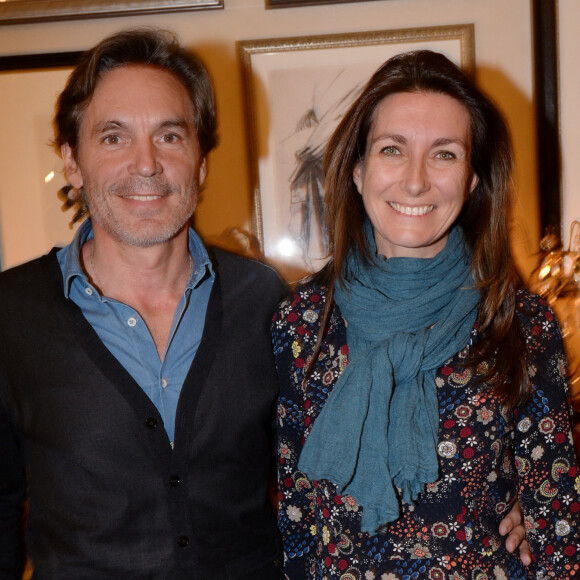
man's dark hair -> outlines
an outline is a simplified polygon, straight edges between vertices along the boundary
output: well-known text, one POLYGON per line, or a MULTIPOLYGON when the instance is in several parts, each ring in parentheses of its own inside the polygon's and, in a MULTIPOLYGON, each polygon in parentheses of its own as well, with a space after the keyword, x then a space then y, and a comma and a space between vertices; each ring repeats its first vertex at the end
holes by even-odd
POLYGON ((67 143, 76 155, 78 145, 79 131, 83 113, 90 102, 101 78, 106 72, 123 66, 136 65, 150 66, 169 72, 184 86, 192 102, 193 114, 198 140, 202 153, 205 157, 217 144, 217 127, 214 92, 210 77, 204 65, 198 57, 181 46, 175 34, 169 31, 152 28, 137 28, 122 31, 109 36, 84 54, 80 62, 71 74, 63 91, 57 101, 54 120, 55 144, 58 148, 67 143))

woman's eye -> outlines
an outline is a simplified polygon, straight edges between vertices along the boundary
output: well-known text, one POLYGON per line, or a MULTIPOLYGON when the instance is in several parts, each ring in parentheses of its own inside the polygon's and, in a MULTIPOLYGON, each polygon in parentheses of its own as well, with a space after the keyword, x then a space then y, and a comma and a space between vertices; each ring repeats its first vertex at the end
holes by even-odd
POLYGON ((382 152, 388 155, 395 155, 399 154, 399 151, 397 147, 395 146, 387 146, 382 149, 382 152))
POLYGON ((438 153, 437 153, 436 157, 440 159, 447 160, 455 159, 456 156, 451 152, 449 151, 442 151, 438 153))

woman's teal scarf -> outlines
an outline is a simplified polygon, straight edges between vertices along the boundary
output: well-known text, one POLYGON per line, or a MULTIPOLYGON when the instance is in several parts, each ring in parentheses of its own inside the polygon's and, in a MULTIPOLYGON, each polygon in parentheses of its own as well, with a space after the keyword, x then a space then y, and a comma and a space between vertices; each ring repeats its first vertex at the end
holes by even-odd
MULTIPOLYGON (((435 379, 437 369, 467 345, 477 314, 480 293, 472 287, 471 256, 460 228, 454 227, 443 250, 432 259, 375 257, 371 265, 351 255, 346 262, 344 287, 337 284, 334 298, 346 320, 350 362, 340 377, 315 423, 302 451, 298 467, 312 480, 327 479, 336 484, 340 494, 351 495, 363 507, 361 529, 372 534, 382 525, 395 520, 400 516, 399 496, 407 503, 416 500, 424 485, 438 480, 437 442, 438 438, 438 403, 435 379)), ((375 248, 372 230, 369 226, 369 245, 375 248)))

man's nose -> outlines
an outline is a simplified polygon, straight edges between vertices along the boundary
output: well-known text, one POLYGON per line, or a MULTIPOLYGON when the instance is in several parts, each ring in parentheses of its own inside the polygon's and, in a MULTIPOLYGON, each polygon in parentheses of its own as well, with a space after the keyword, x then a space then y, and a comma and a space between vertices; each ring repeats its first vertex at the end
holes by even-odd
POLYGON ((159 158, 159 153, 154 143, 149 140, 143 140, 135 144, 133 152, 132 169, 139 176, 150 177, 162 171, 162 167, 159 158))

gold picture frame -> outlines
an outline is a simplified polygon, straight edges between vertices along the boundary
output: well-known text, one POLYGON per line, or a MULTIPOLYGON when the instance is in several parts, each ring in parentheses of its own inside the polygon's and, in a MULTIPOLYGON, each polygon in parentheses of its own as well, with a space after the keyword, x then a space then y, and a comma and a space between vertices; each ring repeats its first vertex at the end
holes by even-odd
POLYGON ((295 279, 322 266, 325 259, 325 240, 321 214, 323 202, 322 179, 322 156, 326 142, 345 110, 371 75, 385 60, 398 53, 416 49, 430 49, 444 53, 471 74, 475 67, 474 24, 455 25, 378 31, 346 34, 238 41, 238 54, 242 65, 250 163, 254 199, 253 214, 253 229, 266 259, 278 267, 286 278, 295 279))
POLYGON ((0 3, 0 25, 31 23, 43 21, 59 21, 103 17, 185 11, 223 8, 223 0, 6 0, 0 3))

